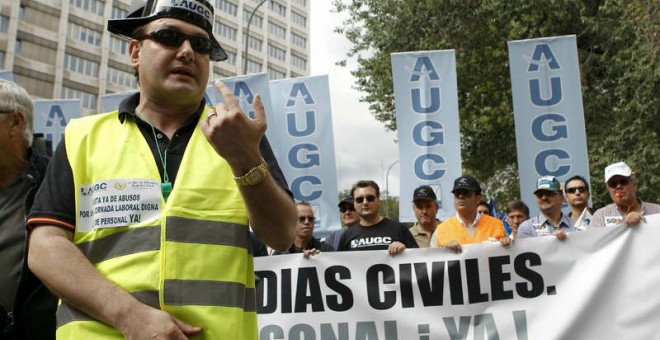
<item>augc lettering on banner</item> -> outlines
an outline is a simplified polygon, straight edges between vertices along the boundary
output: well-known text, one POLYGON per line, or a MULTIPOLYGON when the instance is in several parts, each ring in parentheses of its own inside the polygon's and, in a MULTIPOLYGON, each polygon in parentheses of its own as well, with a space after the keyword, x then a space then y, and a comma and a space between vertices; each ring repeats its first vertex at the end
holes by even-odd
MULTIPOLYGON (((544 109, 543 112, 537 114, 532 122, 531 131, 534 139, 539 142, 550 143, 568 139, 567 120, 563 113, 555 112, 547 112, 547 108, 554 106, 562 101, 561 73, 556 72, 561 70, 559 63, 548 44, 538 44, 535 48, 527 71, 537 77, 529 79, 529 93, 531 102, 536 106, 544 109), (541 83, 548 83, 548 76, 550 85, 550 96, 542 97, 541 83), (557 76, 550 76, 553 72, 557 76)), ((562 176, 568 174, 571 168, 570 163, 571 156, 565 149, 559 148, 541 150, 534 158, 534 164, 536 172, 543 175, 562 176), (548 164, 559 164, 564 164, 550 168, 548 164)))
MULTIPOLYGON (((419 122, 413 127, 412 136, 415 145, 420 146, 423 151, 431 150, 432 147, 444 145, 444 126, 438 121, 428 119, 430 115, 439 113, 441 108, 441 97, 440 78, 431 60, 428 56, 423 56, 418 58, 416 62, 410 78, 411 92, 411 102, 413 112, 424 116, 424 120, 419 122)), ((422 180, 437 180, 443 177, 445 173, 445 159, 441 154, 437 153, 428 152, 417 156, 414 162, 414 173, 416 177, 422 180)))
MULTIPOLYGON (((300 113, 296 114, 296 108, 300 105, 315 105, 315 101, 304 82, 293 84, 286 106, 288 110, 293 110, 293 112, 288 112, 286 116, 287 120, 287 131, 289 135, 295 138, 301 138, 310 136, 316 132, 316 110, 304 110, 304 115, 300 113), (301 125, 300 120, 304 120, 301 125)), ((288 162, 295 169, 306 169, 321 166, 320 148, 316 145, 312 143, 304 143, 302 142, 290 148, 288 152, 288 162)), ((322 181, 318 176, 310 175, 302 175, 294 178, 291 182, 291 189, 295 197, 301 200, 312 201, 322 197, 322 181)))

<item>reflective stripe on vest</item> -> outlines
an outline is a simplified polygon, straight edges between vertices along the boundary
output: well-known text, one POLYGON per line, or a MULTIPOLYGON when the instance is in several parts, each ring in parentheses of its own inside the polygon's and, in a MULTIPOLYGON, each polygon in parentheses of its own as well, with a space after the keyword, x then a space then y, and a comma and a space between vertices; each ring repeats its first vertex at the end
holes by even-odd
MULTIPOLYGON (((226 161, 218 156, 197 127, 188 144, 181 163, 173 190, 167 202, 160 201, 160 216, 131 225, 100 228, 87 232, 76 230, 74 242, 101 274, 143 302, 166 311, 182 321, 204 328, 200 338, 207 339, 225 338, 230 339, 256 338, 256 307, 254 289, 254 272, 245 205, 226 161), (145 299, 142 292, 150 292, 145 299)), ((78 189, 109 181, 147 180, 160 182, 160 176, 152 153, 134 121, 128 117, 122 125, 114 112, 72 120, 66 128, 65 143, 73 174, 76 191, 76 211, 82 199, 90 200, 78 189)), ((77 338, 99 334, 109 338, 121 337, 117 331, 62 303, 58 310, 58 338, 77 338)))

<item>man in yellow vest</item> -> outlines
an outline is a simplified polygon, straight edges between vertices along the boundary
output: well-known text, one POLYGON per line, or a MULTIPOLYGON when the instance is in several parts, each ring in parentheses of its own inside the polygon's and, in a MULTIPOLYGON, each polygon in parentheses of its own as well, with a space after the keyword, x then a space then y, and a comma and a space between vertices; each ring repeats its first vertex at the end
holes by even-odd
POLYGON ((140 85, 140 92, 124 100, 116 111, 73 120, 66 128, 64 140, 58 147, 27 222, 31 235, 28 261, 30 268, 61 300, 57 313, 57 337, 63 339, 257 339, 253 264, 248 222, 258 237, 275 250, 285 251, 291 245, 296 214, 290 192, 264 134, 266 129, 264 107, 259 96, 254 99, 254 121, 245 116, 231 90, 219 82, 215 84, 225 101, 213 107, 205 105, 204 95, 209 76, 209 61, 227 60, 227 55, 213 35, 214 9, 206 0, 150 0, 125 18, 108 21, 108 31, 130 39, 129 55, 140 85))
POLYGON ((472 176, 461 176, 454 181, 454 186, 452 192, 454 196, 454 205, 457 212, 455 216, 440 224, 431 237, 430 247, 445 247, 459 254, 462 250, 461 245, 491 241, 498 241, 504 246, 509 246, 511 241, 506 235, 504 229, 503 222, 496 218, 478 212, 477 208, 481 199, 481 188, 476 178, 472 176))

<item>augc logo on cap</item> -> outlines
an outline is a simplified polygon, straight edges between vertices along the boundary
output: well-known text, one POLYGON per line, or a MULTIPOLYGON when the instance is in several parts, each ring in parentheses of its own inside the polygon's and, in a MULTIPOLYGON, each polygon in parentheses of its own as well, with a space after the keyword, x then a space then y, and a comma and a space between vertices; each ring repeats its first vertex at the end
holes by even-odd
POLYGON ((171 0, 171 7, 184 8, 185 9, 203 16, 207 21, 211 22, 213 13, 211 9, 200 2, 192 0, 171 0))

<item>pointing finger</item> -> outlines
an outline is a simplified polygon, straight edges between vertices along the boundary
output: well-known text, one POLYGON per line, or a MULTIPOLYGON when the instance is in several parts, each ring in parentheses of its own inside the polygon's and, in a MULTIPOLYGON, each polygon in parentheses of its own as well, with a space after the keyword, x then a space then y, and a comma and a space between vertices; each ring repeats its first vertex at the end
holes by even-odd
POLYGON ((254 112, 254 121, 260 125, 265 125, 266 123, 266 119, 265 110, 260 94, 257 94, 254 98, 253 104, 254 112))
POLYGON ((217 80, 214 84, 215 88, 219 91, 223 98, 224 103, 229 111, 236 110, 240 110, 240 107, 238 101, 230 89, 221 81, 217 80))

